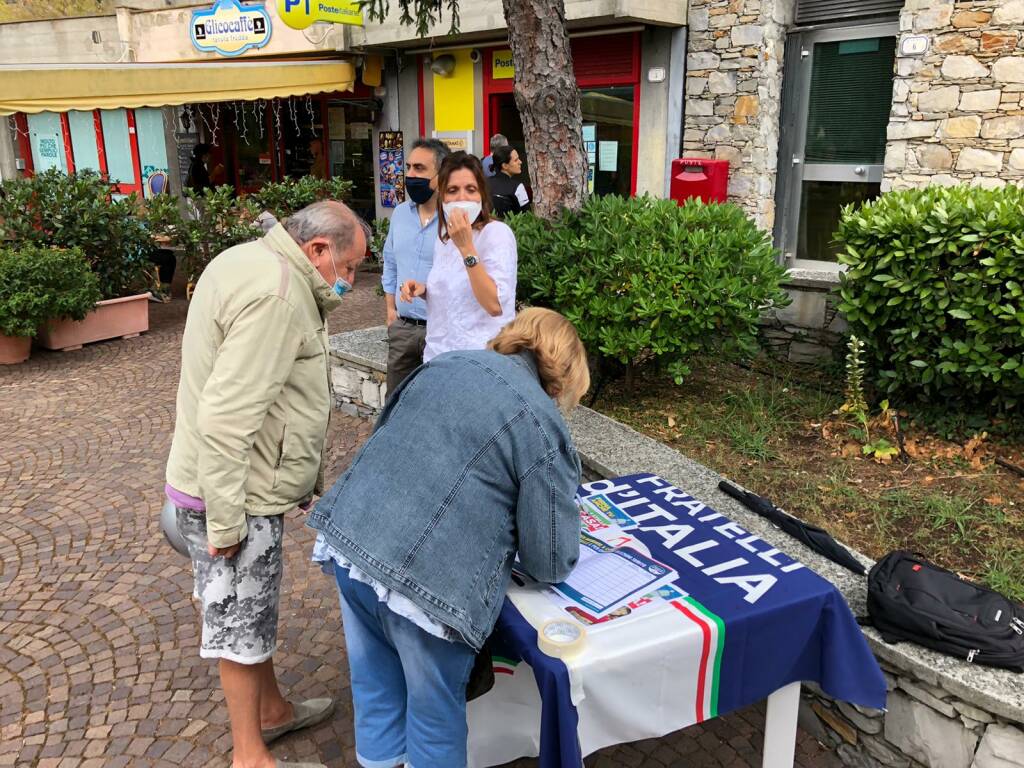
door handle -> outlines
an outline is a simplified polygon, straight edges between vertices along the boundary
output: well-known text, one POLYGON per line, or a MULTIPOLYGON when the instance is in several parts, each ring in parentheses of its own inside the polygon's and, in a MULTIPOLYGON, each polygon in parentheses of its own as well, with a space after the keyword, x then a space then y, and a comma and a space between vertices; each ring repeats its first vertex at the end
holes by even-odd
POLYGON ((854 169, 854 173, 857 175, 863 175, 865 174, 866 170, 863 166, 856 166, 854 169))

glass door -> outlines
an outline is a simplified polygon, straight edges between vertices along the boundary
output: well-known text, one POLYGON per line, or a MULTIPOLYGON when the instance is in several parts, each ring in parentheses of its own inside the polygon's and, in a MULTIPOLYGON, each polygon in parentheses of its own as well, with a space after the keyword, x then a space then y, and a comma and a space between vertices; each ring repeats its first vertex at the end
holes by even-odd
POLYGON ((788 262, 796 266, 835 268, 837 248, 832 240, 844 205, 871 200, 880 193, 886 144, 886 134, 891 107, 897 28, 896 24, 878 24, 794 33, 787 46, 783 131, 779 167, 779 244, 788 262))

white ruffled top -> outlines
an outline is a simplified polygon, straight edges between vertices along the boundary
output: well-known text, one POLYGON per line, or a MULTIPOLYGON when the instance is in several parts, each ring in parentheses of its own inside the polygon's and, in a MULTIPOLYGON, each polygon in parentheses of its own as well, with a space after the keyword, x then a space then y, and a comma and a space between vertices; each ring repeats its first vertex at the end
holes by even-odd
POLYGON ((385 603, 389 610, 408 620, 430 635, 453 642, 462 641, 461 635, 457 631, 434 619, 406 597, 384 586, 355 566, 328 544, 322 534, 318 534, 313 548, 312 561, 320 564, 325 573, 333 577, 333 564, 348 569, 350 578, 371 587, 377 595, 379 601, 385 603))

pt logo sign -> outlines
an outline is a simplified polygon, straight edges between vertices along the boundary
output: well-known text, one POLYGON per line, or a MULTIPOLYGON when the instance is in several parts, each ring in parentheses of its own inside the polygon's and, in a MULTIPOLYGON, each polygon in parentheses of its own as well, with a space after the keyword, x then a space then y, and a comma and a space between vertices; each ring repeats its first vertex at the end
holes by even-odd
POLYGON ((277 14, 286 26, 296 29, 305 29, 317 21, 362 26, 363 22, 359 0, 276 0, 277 14))
POLYGON ((190 35, 194 48, 204 52, 213 52, 225 56, 239 56, 250 49, 263 47, 269 42, 271 34, 271 18, 262 5, 241 5, 235 0, 220 0, 212 8, 194 11, 191 18, 190 35))

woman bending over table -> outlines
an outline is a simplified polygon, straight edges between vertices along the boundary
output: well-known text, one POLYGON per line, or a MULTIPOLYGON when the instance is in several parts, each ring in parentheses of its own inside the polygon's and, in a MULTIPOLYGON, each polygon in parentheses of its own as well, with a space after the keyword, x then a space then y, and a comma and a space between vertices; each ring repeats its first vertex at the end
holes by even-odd
POLYGON ((367 768, 389 768, 407 763, 416 768, 465 768, 467 761, 466 689, 475 656, 494 627, 508 588, 513 560, 537 581, 554 584, 567 578, 578 558, 580 522, 574 498, 580 479, 580 464, 562 413, 575 407, 590 384, 585 351, 572 324, 551 309, 525 309, 483 350, 445 352, 412 373, 390 398, 370 437, 350 467, 319 502, 308 523, 319 532, 312 558, 335 576, 338 585, 351 679, 358 763, 367 768), (394 471, 399 456, 403 471, 394 471))
POLYGON ((399 288, 402 301, 422 296, 426 302, 427 326, 424 362, 448 350, 482 349, 514 315, 517 266, 517 252, 514 234, 507 225, 491 218, 491 202, 481 164, 475 156, 458 151, 445 158, 438 175, 438 188, 442 205, 438 216, 439 238, 435 245, 433 265, 425 283, 409 279, 399 288))

